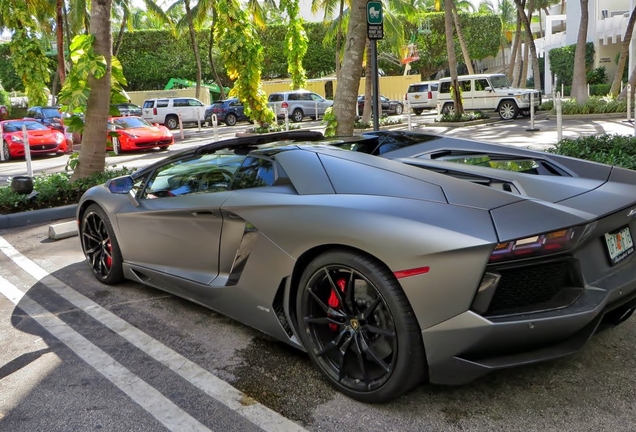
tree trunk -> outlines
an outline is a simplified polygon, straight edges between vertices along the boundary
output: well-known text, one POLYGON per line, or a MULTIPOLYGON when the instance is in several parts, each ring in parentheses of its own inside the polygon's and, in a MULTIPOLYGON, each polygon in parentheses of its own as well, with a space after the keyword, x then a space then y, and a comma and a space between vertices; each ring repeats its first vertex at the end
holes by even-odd
POLYGON ((372 106, 373 79, 372 72, 371 49, 371 41, 367 38, 366 47, 366 55, 365 78, 365 95, 363 112, 359 113, 362 117, 361 121, 364 123, 369 123, 371 118, 372 112, 372 106))
POLYGON ((196 81, 195 96, 198 100, 200 97, 202 74, 202 68, 196 36, 191 14, 191 9, 189 0, 185 0, 184 4, 187 17, 189 33, 194 54, 197 68, 196 81))
POLYGON ((515 78, 515 72, 516 64, 519 53, 519 43, 521 36, 521 19, 519 14, 517 10, 517 23, 515 33, 512 44, 511 51, 510 64, 509 69, 507 75, 508 79, 513 83, 515 78))
MULTIPOLYGON (((525 12, 525 0, 515 0, 519 14, 523 23, 527 38, 529 40, 528 45, 530 57, 532 63, 533 73, 534 89, 541 91, 541 85, 540 72, 538 58, 534 41, 534 37, 532 33, 529 17, 525 12)), ((530 0, 529 5, 530 15, 534 7, 534 0, 530 0)))
POLYGON ((340 3, 338 19, 338 25, 336 37, 335 64, 335 71, 337 77, 340 70, 341 65, 340 56, 341 47, 342 33, 341 27, 343 18, 344 8, 344 0, 340 0, 340 3))
POLYGON ((571 96, 580 104, 584 103, 588 100, 588 95, 586 83, 586 67, 585 60, 586 48, 587 30, 589 17, 588 6, 588 0, 580 0, 581 13, 581 17, 578 34, 574 60, 574 67, 571 96))
POLYGON ((455 30, 457 34, 465 64, 467 68, 468 74, 475 74, 472 64, 466 43, 462 33, 460 25, 459 18, 454 0, 452 3, 452 12, 455 26, 455 30))
MULTIPOLYGON (((631 86, 632 90, 632 96, 633 94, 633 89, 635 88, 636 84, 636 67, 632 70, 628 83, 631 86)), ((619 98, 626 98, 627 96, 627 86, 625 86, 621 92, 619 96, 619 98)))
POLYGON ((530 42, 525 34, 525 40, 523 54, 523 58, 522 62, 523 66, 521 70, 520 78, 519 80, 518 87, 522 88, 526 88, 527 84, 528 73, 529 55, 529 46, 530 42))
POLYGON ((341 68, 337 76, 337 87, 334 98, 333 111, 337 120, 336 135, 341 136, 352 136, 355 119, 355 106, 357 98, 366 39, 366 28, 367 24, 366 11, 366 0, 352 0, 347 34, 341 68))
POLYGON ((113 48, 113 54, 115 57, 117 56, 122 43, 125 29, 127 25, 128 17, 128 7, 124 7, 123 10, 123 14, 120 29, 119 28, 117 39, 113 48))
POLYGON ((57 70, 59 78, 60 87, 64 84, 66 74, 65 67, 64 44, 64 17, 63 13, 64 5, 64 0, 56 0, 56 30, 57 52, 58 67, 57 70))
POLYGON ((85 119, 85 126, 79 158, 79 163, 71 179, 85 178, 96 172, 103 172, 105 167, 105 154, 110 97, 111 77, 111 61, 112 39, 110 15, 113 0, 91 0, 91 8, 90 29, 95 38, 93 47, 96 55, 103 55, 106 61, 106 73, 98 80, 93 74, 89 74, 88 83, 91 90, 87 100, 87 107, 85 119))
POLYGON ((635 22, 636 22, 636 6, 631 13, 621 47, 620 55, 614 79, 610 91, 610 95, 617 96, 619 92, 622 79, 626 65, 631 40, 635 22))
POLYGON ((448 58, 451 80, 451 91, 453 96, 455 111, 455 115, 459 117, 463 114, 463 105, 458 81, 457 68, 457 63, 453 40, 453 33, 452 14, 453 0, 445 0, 445 32, 448 58))
MULTIPOLYGON (((219 96, 221 100, 225 99, 224 88, 217 71, 215 63, 213 57, 214 35, 214 25, 212 25, 210 29, 209 45, 208 54, 210 66, 216 83, 219 87, 220 91, 220 96, 219 96)), ((216 23, 216 9, 213 9, 213 22, 216 23)))

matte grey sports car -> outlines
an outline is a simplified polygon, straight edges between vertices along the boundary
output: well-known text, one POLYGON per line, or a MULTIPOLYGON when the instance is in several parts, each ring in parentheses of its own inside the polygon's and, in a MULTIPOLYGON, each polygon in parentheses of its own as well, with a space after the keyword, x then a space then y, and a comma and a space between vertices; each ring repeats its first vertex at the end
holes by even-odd
POLYGON ((342 140, 326 141, 319 132, 293 132, 240 138, 197 147, 169 157, 134 174, 88 190, 77 208, 81 243, 91 269, 99 280, 110 285, 129 279, 185 297, 260 330, 307 353, 329 382, 342 392, 361 401, 387 401, 424 382, 462 384, 494 370, 557 358, 578 351, 595 332, 628 319, 636 306, 636 262, 632 229, 636 229, 636 172, 540 152, 427 135, 398 132, 379 132, 342 140))

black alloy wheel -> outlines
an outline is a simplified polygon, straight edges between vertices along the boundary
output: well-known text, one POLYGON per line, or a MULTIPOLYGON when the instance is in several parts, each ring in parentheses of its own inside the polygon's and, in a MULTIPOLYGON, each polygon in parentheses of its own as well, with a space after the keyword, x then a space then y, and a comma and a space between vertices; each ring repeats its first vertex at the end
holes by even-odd
POLYGON ((366 402, 382 402, 398 396, 421 382, 427 371, 424 349, 419 328, 407 299, 393 274, 382 264, 362 254, 354 254, 344 251, 334 251, 319 256, 307 267, 300 281, 300 292, 297 299, 298 324, 303 342, 313 362, 337 389, 355 399, 366 402))
POLYGON ((100 281, 107 284, 115 284, 124 281, 123 273, 122 258, 118 243, 115 237, 113 228, 108 218, 102 208, 96 204, 91 204, 83 214, 80 226, 80 238, 83 251, 86 258, 96 278, 100 281))

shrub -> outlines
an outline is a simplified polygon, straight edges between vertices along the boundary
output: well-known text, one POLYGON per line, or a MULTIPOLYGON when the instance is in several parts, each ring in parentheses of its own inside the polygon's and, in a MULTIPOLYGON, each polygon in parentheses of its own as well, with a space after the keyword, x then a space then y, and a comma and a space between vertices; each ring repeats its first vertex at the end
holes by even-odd
MULTIPOLYGON (((562 103, 562 112, 564 115, 583 114, 616 113, 623 113, 627 111, 626 99, 618 99, 608 96, 601 97, 599 96, 591 96, 584 104, 580 104, 574 99, 564 100, 562 103)), ((546 101, 540 105, 539 110, 548 110, 555 114, 555 109, 553 101, 546 101)))
POLYGON ((475 120, 488 119, 489 117, 487 114, 481 111, 466 111, 461 116, 454 114, 455 115, 447 114, 443 114, 438 121, 436 118, 436 121, 443 122, 466 122, 475 120))
POLYGON ((132 173, 133 169, 124 167, 120 169, 110 169, 101 173, 96 173, 88 178, 80 179, 73 182, 70 181, 70 174, 60 173, 33 177, 34 188, 35 194, 25 195, 14 193, 10 187, 0 187, 0 213, 5 214, 49 208, 73 204, 78 202, 82 194, 92 186, 104 183, 108 179, 132 173))
POLYGON ((585 136, 574 139, 564 139, 558 142, 554 148, 548 150, 548 152, 607 164, 620 166, 629 169, 636 169, 636 137, 616 135, 605 134, 597 136, 585 136))

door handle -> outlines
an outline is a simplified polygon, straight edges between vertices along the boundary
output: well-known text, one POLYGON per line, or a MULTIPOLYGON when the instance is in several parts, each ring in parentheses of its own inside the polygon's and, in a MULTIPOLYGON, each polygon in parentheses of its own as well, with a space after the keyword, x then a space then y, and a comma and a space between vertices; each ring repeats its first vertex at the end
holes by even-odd
POLYGON ((203 210, 205 211, 195 211, 190 213, 195 217, 215 217, 215 213, 211 211, 207 210, 203 210))

